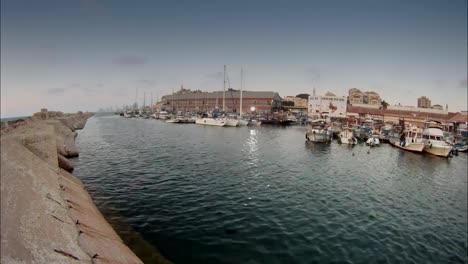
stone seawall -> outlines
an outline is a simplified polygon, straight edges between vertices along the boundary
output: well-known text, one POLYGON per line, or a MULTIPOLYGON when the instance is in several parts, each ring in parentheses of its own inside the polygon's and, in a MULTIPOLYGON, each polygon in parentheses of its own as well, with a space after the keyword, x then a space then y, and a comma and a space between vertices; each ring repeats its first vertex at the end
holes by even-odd
POLYGON ((79 179, 68 172, 74 169, 68 158, 78 156, 75 142, 76 130, 83 128, 87 119, 93 115, 88 113, 67 114, 43 111, 33 115, 32 119, 2 125, 1 136, 1 263, 143 263, 140 259, 128 248, 98 210, 79 179))

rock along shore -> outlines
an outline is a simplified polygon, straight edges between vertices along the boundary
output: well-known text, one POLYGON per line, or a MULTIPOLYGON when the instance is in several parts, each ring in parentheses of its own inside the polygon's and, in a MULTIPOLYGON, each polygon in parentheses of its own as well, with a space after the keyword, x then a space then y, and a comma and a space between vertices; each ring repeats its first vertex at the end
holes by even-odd
POLYGON ((64 114, 60 112, 49 112, 45 109, 33 115, 31 119, 2 124, 1 135, 1 263, 143 263, 124 243, 98 210, 80 180, 68 172, 73 171, 73 165, 67 158, 79 156, 74 142, 77 135, 76 130, 84 127, 91 113, 64 114))

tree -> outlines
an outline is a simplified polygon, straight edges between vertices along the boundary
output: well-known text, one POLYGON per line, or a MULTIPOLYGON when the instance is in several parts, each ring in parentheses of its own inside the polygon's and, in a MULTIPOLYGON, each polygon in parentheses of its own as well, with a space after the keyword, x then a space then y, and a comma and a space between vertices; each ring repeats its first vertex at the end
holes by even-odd
POLYGON ((388 104, 389 105, 384 99, 381 103, 381 104, 383 108, 383 109, 387 109, 388 104))
POLYGON ((292 101, 282 101, 282 106, 294 106, 294 102, 292 101))
POLYGON ((310 95, 308 94, 300 94, 296 95, 296 97, 308 100, 310 95))

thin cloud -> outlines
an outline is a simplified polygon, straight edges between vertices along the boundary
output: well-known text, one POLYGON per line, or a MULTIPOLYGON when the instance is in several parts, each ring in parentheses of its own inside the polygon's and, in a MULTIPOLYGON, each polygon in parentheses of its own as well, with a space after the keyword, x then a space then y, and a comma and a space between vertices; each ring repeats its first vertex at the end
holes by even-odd
POLYGON ((465 78, 461 80, 460 79, 459 84, 460 88, 462 88, 466 89, 468 86, 468 79, 466 78, 465 78))
POLYGON ((47 90, 47 94, 52 95, 62 94, 64 93, 66 89, 64 88, 52 88, 47 90))
POLYGON ((141 79, 137 81, 139 82, 137 83, 139 83, 150 86, 155 85, 156 82, 152 80, 145 79, 141 79))
POLYGON ((213 72, 215 73, 210 73, 205 76, 207 79, 211 79, 218 80, 223 79, 223 72, 213 72))
POLYGON ((145 58, 133 55, 125 55, 127 56, 122 56, 118 57, 113 60, 113 63, 120 66, 138 66, 143 65, 147 63, 147 59, 145 58))

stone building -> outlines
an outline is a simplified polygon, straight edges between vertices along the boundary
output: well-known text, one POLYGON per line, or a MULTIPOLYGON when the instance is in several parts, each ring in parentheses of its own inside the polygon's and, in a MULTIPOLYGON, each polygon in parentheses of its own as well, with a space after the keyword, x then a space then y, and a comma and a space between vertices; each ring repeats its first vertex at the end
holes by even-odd
POLYGON ((302 108, 307 109, 308 100, 306 99, 301 98, 293 96, 285 96, 283 99, 283 101, 293 102, 295 108, 302 108))
POLYGON ((422 97, 418 98, 417 103, 417 107, 420 108, 431 108, 431 100, 425 96, 420 96, 422 97))
MULTIPOLYGON (((199 91, 192 91, 185 89, 176 93, 163 96, 159 105, 160 110, 173 111, 198 112, 204 112, 216 110, 223 111, 223 91, 205 92, 199 91)), ((281 98, 278 93, 269 91, 243 91, 242 110, 243 113, 250 113, 253 106, 257 113, 267 114, 281 108, 281 98)), ((229 89, 225 92, 224 111, 230 113, 238 113, 240 110, 240 90, 229 89)))

